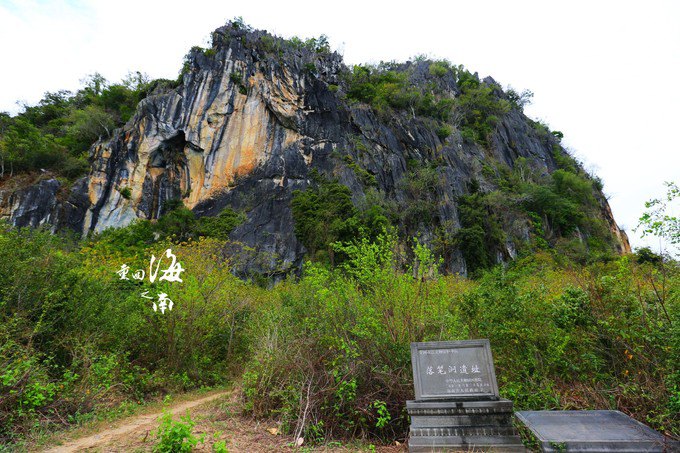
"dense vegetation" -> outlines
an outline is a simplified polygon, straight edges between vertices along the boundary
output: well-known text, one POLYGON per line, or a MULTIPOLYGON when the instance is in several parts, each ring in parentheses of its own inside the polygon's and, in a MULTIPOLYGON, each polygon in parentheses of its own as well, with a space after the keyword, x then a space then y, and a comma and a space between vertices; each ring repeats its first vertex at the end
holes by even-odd
POLYGON ((24 105, 22 112, 13 117, 5 113, 0 113, 0 178, 20 172, 42 170, 52 170, 69 179, 79 176, 88 170, 87 153, 90 147, 95 141, 109 137, 115 128, 122 126, 133 114, 138 102, 160 86, 171 86, 174 82, 162 80, 150 81, 146 75, 132 72, 120 83, 108 83, 100 74, 93 74, 84 80, 84 86, 75 93, 67 91, 48 92, 38 104, 33 106, 24 105))
POLYGON ((472 74, 462 66, 455 66, 445 60, 427 60, 423 57, 418 57, 412 62, 404 63, 384 62, 377 65, 356 65, 345 77, 347 100, 368 103, 380 114, 385 115, 392 111, 404 111, 414 116, 419 116, 436 120, 436 133, 442 141, 452 133, 453 124, 457 127, 464 138, 484 146, 488 146, 488 139, 501 115, 508 113, 513 106, 519 109, 530 100, 530 93, 517 94, 514 90, 508 90, 508 94, 504 95, 498 86, 481 82, 476 74, 472 74), (422 65, 428 68, 426 73, 417 70, 422 65))
POLYGON ((677 268, 673 270, 662 300, 657 299, 652 285, 660 285, 661 269, 636 264, 630 256, 610 264, 579 268, 561 265, 547 253, 529 257, 513 264, 509 269, 496 268, 474 281, 436 275, 431 255, 421 248, 415 255, 419 258, 404 272, 394 269, 400 258, 394 250, 394 241, 387 236, 374 243, 362 242, 341 248, 351 257, 340 269, 331 270, 310 265, 302 281, 280 286, 280 299, 268 313, 263 334, 244 378, 249 407, 255 415, 280 417, 291 431, 301 430, 302 419, 308 436, 376 436, 388 439, 403 436, 407 425, 403 402, 413 396, 409 360, 409 341, 491 338, 502 395, 514 400, 518 407, 538 409, 571 408, 619 408, 658 428, 677 432, 678 387, 677 352, 678 333, 677 268))
POLYGON ((518 159, 513 170, 499 163, 495 168, 485 163, 484 174, 497 188, 483 193, 475 179, 470 182, 467 194, 458 197, 457 206, 461 227, 451 232, 446 229, 438 214, 438 194, 445 190, 437 165, 420 166, 412 162, 399 185, 409 197, 400 201, 389 199, 385 193, 370 187, 363 202, 357 208, 352 204, 350 189, 315 172, 312 186, 305 191, 295 191, 292 204, 296 234, 309 252, 309 258, 317 262, 336 264, 333 243, 363 236, 374 240, 385 228, 396 233, 401 245, 406 246, 423 225, 435 230, 436 236, 431 242, 434 253, 447 261, 457 249, 461 251, 469 273, 491 268, 500 261, 509 261, 506 243, 509 239, 518 245, 520 255, 551 249, 579 263, 613 260, 616 255, 616 244, 602 215, 600 183, 585 172, 572 158, 555 148, 562 167, 550 174, 534 171, 524 158, 518 159), (513 232, 513 225, 527 224, 531 236, 529 241, 513 232))
POLYGON ((500 266, 479 273, 476 281, 437 273, 438 258, 415 240, 407 253, 391 233, 332 244, 333 250, 345 258, 336 266, 308 263, 300 280, 292 278, 269 289, 236 278, 231 271, 243 257, 215 238, 153 239, 138 224, 80 243, 41 231, 3 227, 0 236, 0 396, 0 434, 5 442, 35 426, 49 427, 86 420, 94 410, 136 402, 158 394, 225 382, 242 374, 245 403, 252 415, 280 418, 285 429, 304 433, 306 439, 320 441, 332 437, 369 436, 388 439, 405 436, 404 401, 412 396, 409 354, 410 341, 475 338, 491 338, 502 396, 513 399, 519 408, 618 408, 661 430, 678 433, 680 401, 680 292, 680 270, 676 264, 648 252, 582 266, 553 251, 529 255, 504 268, 500 266), (133 269, 147 269, 151 255, 159 256, 170 247, 186 270, 180 283, 121 280, 117 272, 125 262, 133 269), (175 305, 167 313, 154 312, 143 291, 166 292, 175 305))
POLYGON ((339 241, 348 241, 353 238, 363 236, 375 239, 391 223, 384 215, 384 211, 378 204, 373 204, 362 209, 357 209, 354 205, 351 198, 351 191, 345 186, 334 181, 329 181, 321 177, 317 172, 313 176, 317 184, 305 191, 297 191, 293 192, 292 209, 295 220, 295 233, 307 249, 310 257, 316 261, 333 264, 336 262, 333 244, 339 241))
POLYGON ((414 115, 421 115, 444 121, 449 120, 453 108, 454 102, 451 96, 446 96, 443 90, 435 83, 428 84, 424 87, 420 87, 412 83, 409 79, 409 73, 400 69, 399 64, 389 63, 383 63, 375 67, 364 65, 354 66, 351 73, 347 75, 348 92, 347 97, 354 100, 369 103, 380 111, 386 108, 402 109, 410 112, 414 115))

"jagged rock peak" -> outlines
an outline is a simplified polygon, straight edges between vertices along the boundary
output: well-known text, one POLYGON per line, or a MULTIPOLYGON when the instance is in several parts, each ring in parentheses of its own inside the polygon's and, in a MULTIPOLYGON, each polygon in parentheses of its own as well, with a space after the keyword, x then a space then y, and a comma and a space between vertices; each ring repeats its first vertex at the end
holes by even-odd
MULTIPOLYGON (((34 187, 0 192, 0 213, 18 225, 53 224, 55 228, 69 227, 83 233, 127 225, 137 219, 156 219, 163 215, 167 200, 180 200, 198 216, 219 214, 226 206, 243 213, 246 220, 233 231, 231 238, 257 248, 271 258, 254 266, 260 269, 298 269, 307 250, 295 233, 291 203, 294 191, 314 187, 314 173, 348 187, 355 206, 365 205, 370 198, 387 210, 405 237, 418 235, 427 244, 443 243, 464 226, 459 211, 459 198, 469 193, 472 182, 483 193, 498 190, 506 173, 522 168, 522 178, 530 173, 544 179, 555 172, 567 156, 558 139, 510 104, 500 85, 490 77, 480 81, 478 75, 423 59, 402 63, 383 63, 378 68, 353 70, 345 66, 340 55, 331 51, 324 38, 305 41, 279 38, 235 21, 213 31, 211 49, 194 48, 187 54, 179 86, 156 89, 140 103, 131 119, 107 139, 94 144, 90 151, 91 168, 88 176, 74 184, 68 197, 59 198, 54 184, 43 182, 34 187), (467 114, 460 99, 471 85, 485 88, 474 95, 483 97, 499 110, 478 118, 475 110, 467 114), (374 89, 372 75, 378 73, 381 90, 399 90, 388 105, 377 103, 361 89, 374 89), (489 132, 479 140, 470 135, 474 128, 489 132)), ((494 246, 495 261, 511 259, 521 245, 531 239, 535 222, 509 206, 527 199, 512 195, 495 215, 506 236, 494 246)), ((625 234, 617 228, 602 192, 594 189, 600 213, 620 251, 630 251, 625 234)), ((449 271, 466 273, 466 261, 459 246, 440 250, 449 271)), ((464 101, 476 102, 473 95, 464 101)), ((547 236, 554 233, 546 226, 547 236)))

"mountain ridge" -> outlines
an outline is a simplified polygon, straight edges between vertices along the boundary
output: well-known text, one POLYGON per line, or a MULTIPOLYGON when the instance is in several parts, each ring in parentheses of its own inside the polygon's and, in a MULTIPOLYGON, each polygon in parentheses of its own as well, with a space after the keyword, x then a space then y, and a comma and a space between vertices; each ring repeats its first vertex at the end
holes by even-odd
POLYGON ((74 183, 66 198, 58 180, 50 178, 20 189, 0 189, 0 215, 19 227, 50 224, 54 230, 68 228, 84 234, 127 225, 138 219, 157 219, 167 212, 166 203, 178 199, 197 216, 216 216, 227 207, 243 213, 246 220, 235 228, 229 237, 268 254, 268 263, 257 264, 255 271, 299 270, 311 240, 301 236, 291 205, 295 195, 320 186, 312 174, 347 187, 358 210, 371 196, 404 240, 414 236, 433 247, 441 242, 439 255, 445 257, 444 269, 450 272, 468 273, 472 261, 495 263, 512 259, 523 246, 544 240, 552 245, 571 239, 574 246, 620 253, 631 252, 627 237, 617 226, 602 190, 565 151, 556 135, 524 115, 520 107, 490 76, 482 80, 460 67, 428 60, 348 68, 323 39, 285 40, 233 21, 213 32, 211 49, 193 48, 186 57, 179 87, 158 88, 141 101, 126 124, 90 148, 90 173, 74 183), (556 197, 574 204, 563 212, 552 208, 556 197), (468 200, 471 215, 461 215, 461 200, 468 200), (486 256, 474 258, 469 250, 482 247, 486 256), (589 216, 600 222, 596 225, 588 223, 589 216), (488 235, 496 226, 500 233, 488 235), (589 244, 596 237, 602 244, 589 244), (551 193, 539 188, 549 185, 551 193))

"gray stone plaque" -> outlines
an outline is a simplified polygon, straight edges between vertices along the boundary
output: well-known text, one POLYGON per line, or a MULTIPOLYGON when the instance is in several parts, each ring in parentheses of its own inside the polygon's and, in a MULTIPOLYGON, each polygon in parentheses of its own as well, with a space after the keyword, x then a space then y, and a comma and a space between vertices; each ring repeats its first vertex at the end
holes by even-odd
POLYGON ((473 340, 411 343, 411 353, 416 401, 406 401, 407 412, 411 419, 409 442, 409 452, 461 451, 526 452, 513 423, 513 403, 499 398, 489 339, 473 340))
POLYGON ((478 400, 497 400, 499 397, 489 340, 475 340, 411 343, 411 353, 414 381, 416 401, 463 399, 478 400))
POLYGON ((519 420, 529 428, 540 442, 542 450, 546 452, 557 452, 566 451, 573 452, 673 452, 680 451, 680 444, 669 439, 641 423, 618 411, 601 410, 583 411, 521 411, 516 413, 519 420))

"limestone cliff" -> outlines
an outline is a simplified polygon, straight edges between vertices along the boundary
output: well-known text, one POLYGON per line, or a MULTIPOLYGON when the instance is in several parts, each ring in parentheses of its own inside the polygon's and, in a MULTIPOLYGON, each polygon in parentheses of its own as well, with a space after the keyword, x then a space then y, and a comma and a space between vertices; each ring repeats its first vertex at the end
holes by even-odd
MULTIPOLYGON (((17 225, 67 227, 82 233, 126 225, 138 218, 155 219, 163 214, 165 200, 180 199, 198 215, 216 215, 227 206, 246 213, 246 221, 232 233, 232 238, 279 257, 285 268, 299 267, 305 251, 295 235, 290 201, 294 190, 308 188, 312 169, 349 187, 357 204, 364 198, 367 188, 356 168, 375 178, 375 189, 391 200, 415 203, 420 201, 400 184, 414 161, 418 166, 437 162, 436 209, 437 224, 453 233, 460 227, 456 199, 467 192, 471 179, 479 182, 483 191, 496 187, 484 166, 489 162, 513 168, 519 157, 530 163, 533 172, 549 174, 557 168, 554 152, 558 140, 540 135, 520 110, 514 109, 500 117, 486 147, 465 139, 456 128, 448 138, 441 138, 430 120, 408 112, 395 113, 386 118, 365 104, 349 102, 343 94, 343 74, 348 71, 339 55, 298 46, 268 45, 273 40, 266 32, 246 30, 231 24, 214 31, 211 50, 194 49, 188 56, 182 83, 177 88, 153 93, 138 104, 136 114, 107 140, 92 145, 90 173, 71 187, 70 194, 59 196, 60 183, 53 178, 19 189, 4 187, 0 190, 0 215, 17 225)), ((529 239, 529 223, 520 221, 508 226, 508 241, 500 259, 512 257, 519 241, 529 239)), ((605 198, 601 197, 602 214, 623 252, 630 250, 625 234, 617 227, 605 198)), ((414 83, 433 83, 427 61, 403 64, 414 83)), ((450 271, 465 271, 465 263, 459 251, 448 256, 446 266, 450 271)), ((453 77, 436 81, 453 98, 460 92, 453 77)), ((413 229, 427 242, 436 234, 431 226, 421 225, 413 229)), ((486 81, 491 86, 497 86, 491 78, 486 81)))

